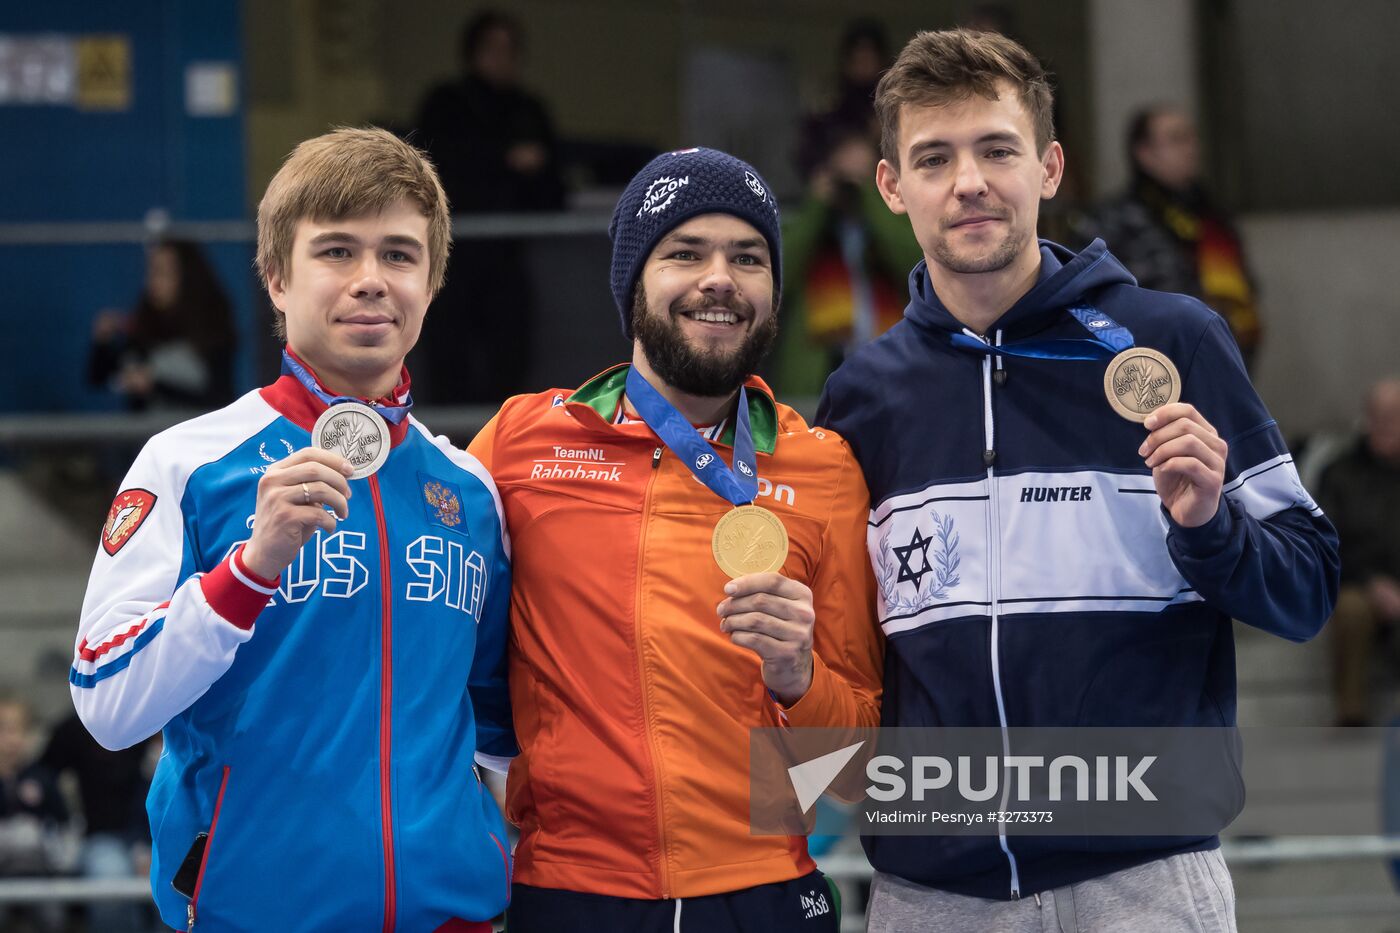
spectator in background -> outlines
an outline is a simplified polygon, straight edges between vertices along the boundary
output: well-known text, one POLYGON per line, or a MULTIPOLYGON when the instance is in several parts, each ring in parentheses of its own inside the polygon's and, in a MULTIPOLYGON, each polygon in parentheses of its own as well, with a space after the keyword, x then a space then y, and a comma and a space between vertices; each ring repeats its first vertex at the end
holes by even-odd
MULTIPOLYGON (((119 751, 107 751, 94 740, 75 713, 55 727, 40 761, 55 778, 71 772, 76 782, 84 820, 84 834, 78 868, 82 877, 108 879, 144 876, 149 870, 150 838, 144 804, 160 742, 154 738, 119 751)), ((118 902, 95 902, 89 909, 89 929, 106 933, 133 933, 141 928, 144 909, 134 904, 118 902)))
POLYGON ((232 359, 235 342, 230 304, 200 246, 186 240, 161 240, 147 250, 146 281, 140 298, 132 313, 105 310, 96 317, 88 366, 88 382, 95 386, 109 385, 125 397, 129 407, 135 410, 158 408, 215 408, 232 399, 232 359))
POLYGON ((832 108, 809 116, 802 127, 797 162, 799 172, 807 182, 827 161, 837 141, 853 129, 862 131, 873 140, 878 135, 873 104, 873 94, 881 74, 890 62, 887 36, 883 26, 875 20, 862 18, 848 22, 839 44, 837 88, 832 108))
MULTIPOLYGON (((427 149, 436 165, 454 214, 561 210, 565 203, 554 129, 545 105, 519 85, 525 35, 518 21, 504 12, 488 10, 473 17, 463 29, 460 49, 463 72, 457 79, 433 88, 423 102, 418 120, 418 143, 427 149)), ((434 302, 439 311, 429 317, 423 345, 427 365, 423 396, 435 402, 497 402, 522 390, 529 361, 532 300, 523 249, 513 240, 474 240, 455 254, 446 284, 434 302)))
POLYGON ((867 129, 854 125, 833 125, 823 160, 812 168, 806 197, 786 221, 784 235, 788 289, 784 312, 789 325, 782 330, 776 363, 780 395, 819 395, 827 375, 843 360, 847 352, 883 333, 901 319, 907 298, 907 271, 921 256, 906 217, 889 213, 873 182, 878 150, 867 129))
POLYGON ((1127 142, 1132 176, 1127 192, 1101 208, 1093 230, 1128 268, 1142 288, 1186 294, 1200 299, 1226 319, 1248 369, 1252 369, 1262 333, 1254 284, 1247 267, 1242 240, 1229 215, 1202 187, 1198 136, 1192 120, 1180 107, 1159 103, 1139 110, 1130 121, 1127 142))
POLYGON ((1014 12, 1007 4, 998 2, 978 3, 962 23, 962 28, 973 31, 998 33, 1020 43, 1024 38, 1017 27, 1014 12))
POLYGON ((837 88, 831 109, 809 116, 802 127, 796 165, 807 187, 805 198, 784 224, 787 289, 783 311, 789 324, 783 328, 775 357, 775 381, 781 395, 818 395, 829 372, 842 361, 846 351, 879 335, 899 320, 906 300, 905 270, 918 259, 917 250, 910 252, 911 234, 906 220, 888 214, 874 186, 878 133, 873 106, 873 91, 890 59, 886 31, 878 21, 861 18, 848 23, 839 42, 837 88))
MULTIPOLYGON (((52 775, 42 765, 30 762, 33 724, 32 710, 26 702, 13 693, 0 692, 0 876, 29 876, 54 874, 66 867, 65 845, 68 813, 52 775)), ((61 911, 52 905, 42 905, 37 908, 0 908, 0 928, 6 930, 57 929, 61 921, 61 911)))
POLYGON ((1376 382, 1369 393, 1364 437, 1324 472, 1318 499, 1338 530, 1343 555, 1341 592, 1330 624, 1334 651, 1334 693, 1338 725, 1366 725, 1370 720, 1369 682, 1374 644, 1380 632, 1393 633, 1400 624, 1400 376, 1376 382))

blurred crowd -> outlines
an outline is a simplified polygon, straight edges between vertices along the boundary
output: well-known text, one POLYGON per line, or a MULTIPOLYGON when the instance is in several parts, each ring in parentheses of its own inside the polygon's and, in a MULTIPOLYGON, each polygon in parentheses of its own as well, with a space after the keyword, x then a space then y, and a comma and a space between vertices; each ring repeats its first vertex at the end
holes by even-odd
MULTIPOLYGON (((158 737, 116 753, 100 747, 74 713, 45 730, 40 727, 29 704, 17 694, 0 692, 0 877, 78 877, 92 879, 144 878, 149 869, 150 839, 144 803, 160 744, 158 737)), ((110 933, 131 933, 152 928, 145 904, 108 901, 70 910, 56 904, 0 909, 0 928, 17 933, 55 933, 73 928, 110 933)))
MULTIPOLYGON (((883 333, 902 317, 908 272, 921 255, 905 218, 889 213, 872 181, 880 153, 872 101, 875 84, 891 60, 891 39, 877 20, 859 19, 847 24, 836 48, 829 103, 802 118, 791 163, 802 188, 783 194, 786 277, 783 344, 766 372, 779 393, 812 397, 850 349, 883 333)), ((528 39, 520 21, 504 11, 488 10, 474 15, 460 31, 458 75, 427 90, 412 126, 396 128, 432 155, 456 216, 564 211, 579 180, 604 188, 630 176, 656 152, 643 144, 561 141, 547 103, 521 83, 528 39)), ((1102 236, 1145 287, 1199 296, 1226 318, 1250 364, 1263 336, 1257 291, 1241 238, 1229 214, 1203 183, 1198 133, 1185 109, 1174 102, 1144 105, 1124 130, 1131 175, 1127 189, 1101 205, 1080 203, 1079 183, 1071 178, 1047 219, 1045 234, 1077 249, 1102 236)), ((145 287, 129 311, 105 309, 96 315, 88 372, 89 384, 110 387, 131 408, 210 408, 233 397, 236 343, 229 302, 197 243, 163 239, 149 246, 145 287)), ((446 284, 435 300, 431 336, 416 359, 414 389, 421 402, 492 405, 528 388, 537 286, 527 267, 528 242, 521 237, 471 238, 456 249, 446 284)), ((979 6, 965 25, 1015 34, 1015 23, 1000 4, 979 6)))

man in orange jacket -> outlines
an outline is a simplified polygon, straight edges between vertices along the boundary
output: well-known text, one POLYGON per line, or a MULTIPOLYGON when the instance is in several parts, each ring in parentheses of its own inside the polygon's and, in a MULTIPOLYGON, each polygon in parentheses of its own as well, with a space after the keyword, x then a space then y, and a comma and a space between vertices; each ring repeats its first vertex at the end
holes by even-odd
POLYGON ((869 494, 848 445, 831 431, 813 429, 753 374, 776 337, 781 248, 777 203, 753 167, 715 150, 691 149, 659 156, 632 180, 614 214, 612 285, 633 359, 571 389, 509 399, 469 448, 496 477, 514 545, 510 687, 521 755, 511 765, 506 809, 521 833, 508 925, 512 933, 591 931, 835 931, 839 924, 835 896, 807 853, 805 838, 749 833, 749 733, 753 728, 792 726, 868 727, 877 723, 882 646, 873 619, 874 586, 864 551, 869 494))

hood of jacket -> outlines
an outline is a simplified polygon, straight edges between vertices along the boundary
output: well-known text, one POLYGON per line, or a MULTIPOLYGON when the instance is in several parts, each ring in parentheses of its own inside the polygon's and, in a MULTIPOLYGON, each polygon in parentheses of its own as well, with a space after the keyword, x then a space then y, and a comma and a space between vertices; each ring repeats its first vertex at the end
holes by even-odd
MULTIPOLYGON (((1065 308, 1078 304, 1092 304, 1092 293, 1110 285, 1136 285, 1136 279, 1108 250, 1102 239, 1097 239, 1078 254, 1058 244, 1042 239, 1039 243, 1041 262, 1037 283, 997 320, 988 330, 1002 330, 1006 340, 1014 340, 1041 330, 1063 314, 1065 308)), ((919 261, 910 274, 910 302, 905 311, 905 317, 918 327, 929 330, 959 333, 965 326, 953 316, 936 294, 925 261, 919 261)))

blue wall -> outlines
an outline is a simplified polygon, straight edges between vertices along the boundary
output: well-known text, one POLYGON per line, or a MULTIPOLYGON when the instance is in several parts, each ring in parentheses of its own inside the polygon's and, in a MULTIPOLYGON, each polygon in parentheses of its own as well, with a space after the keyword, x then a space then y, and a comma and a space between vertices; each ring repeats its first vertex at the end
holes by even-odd
MULTIPOLYGON (((119 3, 51 0, 0 5, 0 34, 11 36, 118 34, 130 39, 131 105, 123 111, 83 111, 72 106, 0 104, 0 224, 142 220, 151 208, 163 208, 174 221, 246 219, 241 28, 239 0, 129 0, 119 3), (238 109, 228 117, 190 117, 185 109, 185 72, 191 62, 230 62, 239 72, 238 109)), ((145 260, 140 245, 95 242, 71 245, 0 246, 0 280, 11 284, 9 298, 0 305, 0 322, 12 343, 0 375, 0 411, 63 410, 105 407, 109 400, 83 386, 83 370, 93 317, 101 308, 130 308, 140 290, 145 260)), ((251 273, 252 243, 213 244, 209 253, 233 302, 245 347, 257 292, 251 273)), ((241 388, 247 384, 248 364, 242 359, 236 370, 241 388)))

